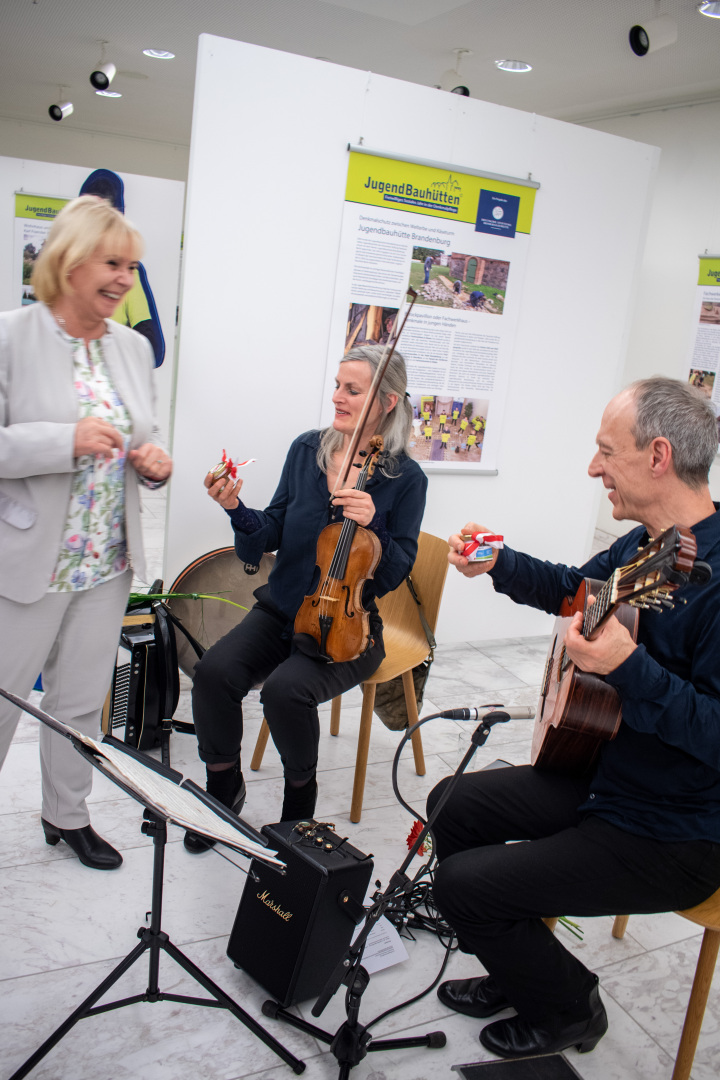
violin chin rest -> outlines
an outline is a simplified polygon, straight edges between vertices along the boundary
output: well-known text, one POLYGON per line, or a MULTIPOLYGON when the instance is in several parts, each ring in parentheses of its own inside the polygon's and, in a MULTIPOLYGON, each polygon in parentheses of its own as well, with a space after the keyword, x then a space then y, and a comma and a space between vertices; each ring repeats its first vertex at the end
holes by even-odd
POLYGON ((296 649, 305 655, 315 659, 331 662, 331 658, 320 651, 320 648, 317 642, 311 635, 304 633, 295 633, 292 640, 296 649))

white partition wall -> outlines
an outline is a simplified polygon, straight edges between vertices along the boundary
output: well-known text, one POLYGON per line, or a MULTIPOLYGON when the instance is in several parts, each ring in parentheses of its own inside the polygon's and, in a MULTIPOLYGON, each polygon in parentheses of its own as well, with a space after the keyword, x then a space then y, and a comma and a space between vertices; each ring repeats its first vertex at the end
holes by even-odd
MULTIPOLYGON (((623 366, 649 189, 659 153, 654 148, 598 132, 340 66, 205 35, 200 39, 188 191, 174 444, 176 470, 170 495, 166 581, 200 554, 233 541, 227 518, 205 495, 201 479, 225 447, 234 457, 259 459, 245 471, 244 496, 249 506, 264 506, 272 494, 291 438, 318 425, 347 168, 347 144, 539 181, 519 324, 496 476, 431 475, 424 529, 445 537, 472 518, 504 534, 510 544, 548 558, 575 562, 587 554, 601 491, 585 474, 602 408, 615 389, 623 366)), ((468 582, 453 573, 448 579, 439 628, 439 641, 473 640, 543 633, 549 618, 495 596, 488 582, 468 582)))

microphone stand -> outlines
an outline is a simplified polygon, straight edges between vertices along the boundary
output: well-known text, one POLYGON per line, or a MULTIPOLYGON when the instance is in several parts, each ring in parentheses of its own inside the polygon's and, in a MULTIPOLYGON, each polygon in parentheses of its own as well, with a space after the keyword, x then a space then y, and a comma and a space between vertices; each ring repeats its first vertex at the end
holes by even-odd
POLYGON ((394 771, 404 745, 421 725, 437 718, 474 719, 473 712, 481 720, 472 735, 469 748, 400 867, 393 873, 385 891, 374 893, 372 906, 365 911, 363 928, 333 972, 311 1011, 318 1018, 343 982, 347 986, 346 1001, 346 1019, 333 1034, 289 1012, 274 1000, 265 1000, 261 1011, 267 1017, 281 1020, 329 1045, 339 1065, 338 1080, 348 1080, 351 1069, 362 1061, 369 1052, 419 1047, 440 1048, 446 1046, 446 1037, 443 1031, 430 1032, 422 1036, 381 1039, 374 1040, 366 1025, 359 1023, 359 1014, 363 995, 369 984, 370 975, 362 965, 364 949, 373 927, 393 902, 412 891, 416 879, 408 878, 406 871, 477 749, 485 743, 493 726, 511 719, 510 712, 503 710, 490 711, 461 709, 436 713, 422 719, 407 729, 395 754, 394 771))

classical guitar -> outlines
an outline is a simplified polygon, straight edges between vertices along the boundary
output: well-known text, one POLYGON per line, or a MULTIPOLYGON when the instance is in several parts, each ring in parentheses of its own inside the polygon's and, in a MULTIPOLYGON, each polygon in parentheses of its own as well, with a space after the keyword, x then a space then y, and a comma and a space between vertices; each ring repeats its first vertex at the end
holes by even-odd
POLYGON ((615 738, 621 721, 620 695, 599 675, 582 671, 568 658, 563 641, 571 619, 579 611, 583 613, 582 635, 589 640, 613 613, 636 641, 640 608, 658 612, 674 606, 671 592, 689 581, 698 583, 709 580, 710 568, 703 563, 696 563, 696 541, 690 529, 676 526, 668 529, 638 552, 628 565, 617 568, 605 583, 585 578, 574 598, 566 598, 556 619, 547 658, 533 736, 531 759, 533 765, 555 771, 582 773, 592 764, 603 742, 615 738))

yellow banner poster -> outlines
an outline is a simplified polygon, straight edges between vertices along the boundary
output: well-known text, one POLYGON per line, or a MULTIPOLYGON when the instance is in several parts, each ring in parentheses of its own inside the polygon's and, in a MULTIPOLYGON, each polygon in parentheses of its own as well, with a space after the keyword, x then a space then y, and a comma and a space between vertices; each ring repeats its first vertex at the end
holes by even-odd
POLYGON ((699 257, 699 269, 694 308, 692 340, 689 359, 685 371, 688 381, 708 397, 718 418, 718 430, 720 443, 720 378, 717 373, 720 366, 720 256, 703 255, 699 257))
POLYGON ((538 184, 434 163, 411 162, 351 148, 349 156, 342 230, 326 374, 326 400, 330 399, 338 358, 356 347, 391 342, 401 321, 408 286, 417 295, 398 347, 405 360, 413 424, 408 453, 428 471, 496 472, 505 402, 509 388, 512 353, 521 307, 522 288, 538 184))
POLYGON ((68 199, 38 195, 31 195, 21 192, 15 194, 15 258, 21 282, 21 305, 27 305, 36 301, 31 281, 35 261, 44 243, 53 221, 68 199))
POLYGON ((536 188, 503 180, 469 174, 457 170, 440 168, 351 152, 349 162, 346 201, 458 221, 482 226, 476 231, 487 231, 499 235, 513 235, 517 232, 530 234, 536 188))

